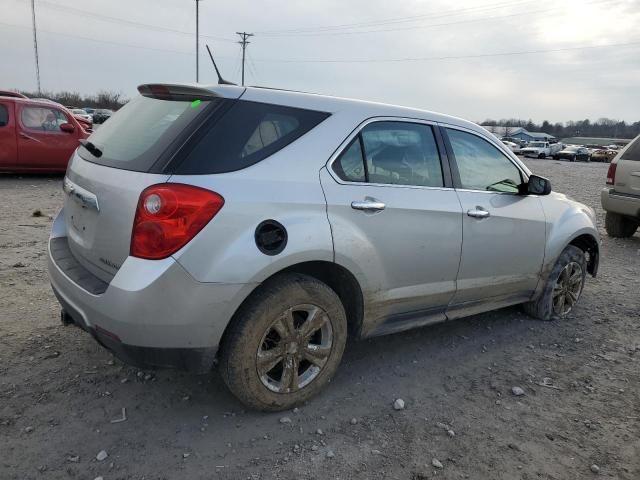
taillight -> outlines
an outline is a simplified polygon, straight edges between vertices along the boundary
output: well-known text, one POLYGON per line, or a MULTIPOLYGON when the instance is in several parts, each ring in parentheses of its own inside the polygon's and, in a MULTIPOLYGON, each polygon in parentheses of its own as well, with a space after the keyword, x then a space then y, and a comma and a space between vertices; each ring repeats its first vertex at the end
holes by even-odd
POLYGON ((224 198, 216 193, 202 188, 181 184, 174 184, 168 183, 150 186, 141 193, 137 207, 133 227, 130 252, 131 256, 148 259, 161 259, 170 256, 185 245, 217 214, 224 204, 224 198))
POLYGON ((615 185, 615 177, 617 165, 617 163, 611 163, 608 168, 606 184, 609 185, 615 185))

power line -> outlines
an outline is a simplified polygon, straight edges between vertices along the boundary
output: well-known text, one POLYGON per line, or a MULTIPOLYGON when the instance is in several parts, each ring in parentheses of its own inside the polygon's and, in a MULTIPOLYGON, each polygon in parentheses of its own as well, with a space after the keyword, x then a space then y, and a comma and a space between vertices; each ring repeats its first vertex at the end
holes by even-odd
MULTIPOLYGON (((528 16, 535 14, 543 13, 564 8, 561 4, 552 7, 524 12, 510 13, 511 14, 481 17, 434 24, 408 26, 393 28, 384 28, 364 30, 346 31, 325 31, 295 32, 264 35, 268 39, 292 37, 293 36, 298 38, 319 36, 354 35, 402 31, 420 29, 466 24, 478 23, 516 17, 521 17, 525 14, 528 16)), ((618 0, 598 0, 590 2, 585 2, 582 7, 595 4, 617 2, 618 0)))
MULTIPOLYGON (((39 3, 50 9, 58 10, 77 15, 96 18, 106 22, 121 24, 152 30, 183 35, 191 37, 193 35, 193 31, 183 31, 161 26, 137 22, 126 19, 96 13, 89 11, 67 6, 65 6, 50 2, 46 0, 39 0, 39 3)), ((225 42, 236 42, 233 39, 205 34, 201 34, 199 35, 213 40, 225 42)))
POLYGON ((528 3, 537 3, 537 0, 521 0, 513 2, 503 2, 448 11, 443 13, 434 14, 432 13, 402 17, 395 17, 373 21, 341 24, 324 26, 264 31, 255 32, 261 35, 267 36, 283 34, 291 34, 337 30, 352 28, 370 27, 398 23, 403 23, 423 20, 429 18, 439 18, 472 12, 498 9, 528 3))
MULTIPOLYGON (((122 46, 154 51, 187 55, 192 55, 192 51, 186 51, 166 49, 132 44, 128 43, 97 39, 95 38, 66 33, 47 30, 39 29, 39 33, 46 33, 55 35, 101 43, 118 46, 122 46)), ((30 27, 2 22, 0 22, 0 25, 22 29, 29 29, 30 27)), ((219 57, 222 58, 232 58, 230 57, 219 57)))
POLYGON ((241 37, 241 39, 238 43, 241 45, 242 49, 242 81, 241 85, 244 86, 245 82, 245 57, 246 49, 247 45, 251 43, 247 39, 255 35, 253 33, 241 32, 237 32, 235 33, 241 37))
POLYGON ((483 54, 451 56, 429 57, 415 57, 384 59, 318 59, 314 60, 304 59, 253 59, 258 62, 285 63, 380 63, 403 62, 434 61, 468 59, 493 57, 537 54, 583 50, 602 48, 619 47, 624 47, 640 45, 640 41, 633 42, 610 44, 568 47, 549 49, 488 53, 483 54))

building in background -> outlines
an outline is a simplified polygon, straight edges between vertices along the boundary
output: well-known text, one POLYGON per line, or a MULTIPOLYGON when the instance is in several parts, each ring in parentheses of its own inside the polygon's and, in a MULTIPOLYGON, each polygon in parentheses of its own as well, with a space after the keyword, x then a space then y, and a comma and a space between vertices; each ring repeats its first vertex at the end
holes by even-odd
POLYGON ((485 129, 499 138, 507 137, 514 138, 528 142, 535 141, 546 141, 553 142, 557 141, 554 136, 543 132, 530 132, 525 129, 526 128, 520 127, 498 126, 484 125, 480 125, 485 129))

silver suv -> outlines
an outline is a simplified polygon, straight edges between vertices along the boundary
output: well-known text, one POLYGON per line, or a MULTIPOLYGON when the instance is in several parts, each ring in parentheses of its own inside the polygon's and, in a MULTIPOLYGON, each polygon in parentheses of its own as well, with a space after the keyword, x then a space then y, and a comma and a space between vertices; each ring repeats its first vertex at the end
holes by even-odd
POLYGON ((623 238, 632 236, 636 231, 640 223, 640 136, 638 136, 616 155, 609 167, 606 180, 607 186, 602 190, 601 197, 602 207, 606 211, 605 228, 610 236, 623 238))
POLYGON ((592 209, 551 191, 549 181, 532 174, 508 148, 482 128, 464 120, 420 110, 315 95, 258 88, 143 85, 139 94, 87 139, 72 157, 64 182, 65 205, 54 222, 49 245, 49 269, 52 286, 63 308, 62 321, 80 326, 122 360, 143 367, 179 367, 207 373, 216 362, 227 385, 243 403, 261 410, 282 410, 301 403, 320 390, 337 371, 347 340, 391 333, 521 303, 529 314, 544 320, 566 317, 578 300, 587 274, 597 274, 600 243, 592 209))

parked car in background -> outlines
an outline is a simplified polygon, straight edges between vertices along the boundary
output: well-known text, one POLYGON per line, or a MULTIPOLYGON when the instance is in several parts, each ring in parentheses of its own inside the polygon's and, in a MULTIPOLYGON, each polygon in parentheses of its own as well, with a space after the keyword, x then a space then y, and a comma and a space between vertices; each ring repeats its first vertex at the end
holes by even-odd
POLYGON ((590 161, 591 153, 589 149, 585 147, 581 146, 568 146, 553 155, 553 158, 558 160, 568 160, 572 162, 577 161, 583 161, 588 162, 590 161))
POLYGON ((103 123, 110 118, 113 113, 113 111, 109 109, 96 109, 93 114, 93 123, 96 124, 101 124, 103 123))
POLYGON ((95 111, 95 109, 93 108, 87 107, 83 107, 85 108, 81 108, 88 114, 93 115, 93 114, 95 111))
POLYGON ((528 143, 526 147, 522 148, 520 153, 527 157, 532 157, 539 158, 543 159, 547 157, 551 157, 561 150, 562 150, 563 146, 561 143, 553 143, 545 142, 536 141, 528 143))
POLYGON ((617 155, 618 151, 606 148, 602 148, 598 149, 593 149, 591 156, 591 161, 598 162, 604 162, 609 163, 617 155))
POLYGON ((511 142, 503 140, 502 139, 502 143, 508 147, 511 151, 517 154, 519 154, 521 150, 521 148, 518 144, 511 142))
POLYGON ((632 236, 636 231, 640 223, 640 136, 638 136, 618 153, 611 162, 608 170, 606 182, 607 186, 602 190, 601 197, 602 208, 606 211, 605 222, 606 231, 610 236, 623 238, 632 236))
POLYGON ((88 122, 92 123, 93 121, 92 116, 82 109, 77 108, 70 111, 76 118, 80 118, 87 121, 88 122))
POLYGON ((27 96, 19 92, 7 90, 0 90, 0 97, 24 98, 28 98, 27 96))
POLYGON ((89 133, 68 110, 54 103, 18 98, 0 96, 0 172, 64 172, 72 153, 78 146, 79 140, 87 138, 89 133))
POLYGON ((454 117, 415 109, 271 89, 232 86, 142 85, 137 95, 77 149, 64 180, 65 206, 54 221, 48 251, 50 281, 63 309, 62 321, 79 325, 122 360, 142 366, 177 366, 205 373, 216 363, 227 386, 245 405, 262 410, 284 410, 302 403, 321 390, 337 371, 348 339, 387 334, 517 304, 539 319, 567 318, 581 295, 587 273, 597 274, 600 242, 593 209, 551 191, 550 181, 533 174, 506 146, 482 127, 454 117))

